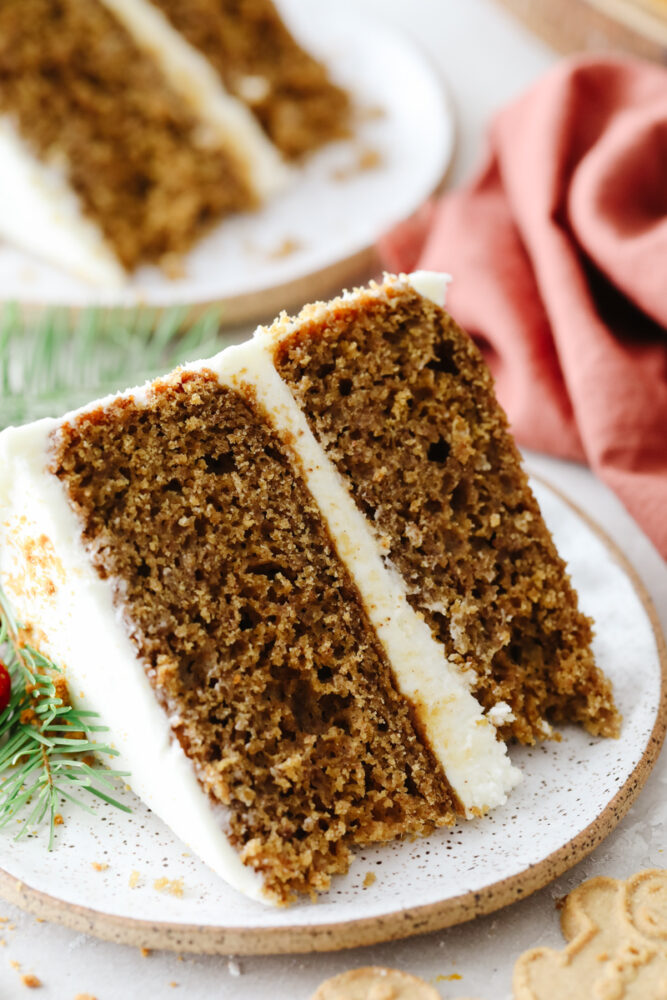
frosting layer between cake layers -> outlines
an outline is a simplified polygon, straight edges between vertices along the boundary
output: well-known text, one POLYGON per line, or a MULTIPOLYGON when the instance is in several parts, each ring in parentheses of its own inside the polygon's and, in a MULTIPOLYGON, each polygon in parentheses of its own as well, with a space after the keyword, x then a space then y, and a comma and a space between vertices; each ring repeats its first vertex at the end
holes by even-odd
MULTIPOLYGON (((181 746, 172 734, 172 721, 159 705, 123 623, 122 608, 114 607, 111 582, 98 576, 81 539, 81 527, 57 478, 49 470, 52 434, 78 414, 106 407, 115 400, 132 397, 137 405, 145 405, 146 387, 101 400, 60 420, 45 420, 0 434, 0 461, 6 472, 0 485, 0 579, 21 621, 35 626, 37 641, 64 667, 73 700, 100 713, 120 754, 119 766, 130 771, 132 788, 190 847, 235 888, 257 899, 262 898, 261 878, 242 862, 224 833, 224 815, 214 810, 181 746)), ((252 341, 186 367, 186 371, 212 371, 221 384, 245 392, 250 386, 274 429, 288 444, 342 559, 359 591, 364 607, 391 664, 399 691, 411 702, 423 733, 466 815, 473 816, 502 803, 519 778, 491 722, 471 693, 465 675, 447 656, 421 617, 409 605, 404 581, 384 560, 382 548, 337 471, 317 443, 291 393, 273 366, 272 351, 277 333, 260 329, 252 341)), ((423 273, 397 279, 442 304, 446 279, 423 273)), ((285 319, 279 326, 279 336, 294 329, 285 319)), ((326 315, 326 305, 314 307, 316 313, 326 315)), ((384 295, 383 286, 376 286, 373 294, 384 295)))

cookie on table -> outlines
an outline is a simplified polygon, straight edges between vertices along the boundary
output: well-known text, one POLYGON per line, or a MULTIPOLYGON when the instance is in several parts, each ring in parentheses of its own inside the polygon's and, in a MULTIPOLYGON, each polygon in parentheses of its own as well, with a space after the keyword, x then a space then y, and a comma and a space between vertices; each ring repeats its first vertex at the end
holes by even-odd
POLYGON ((561 917, 561 927, 568 946, 561 951, 543 947, 533 949, 522 955, 516 963, 513 982, 515 1000, 593 1000, 665 1000, 667 996, 667 870, 654 869, 635 874, 625 881, 602 877, 590 879, 568 895, 561 917))
POLYGON ((323 982, 310 1000, 441 1000, 440 995, 422 979, 407 973, 382 967, 370 966, 347 971, 323 982))

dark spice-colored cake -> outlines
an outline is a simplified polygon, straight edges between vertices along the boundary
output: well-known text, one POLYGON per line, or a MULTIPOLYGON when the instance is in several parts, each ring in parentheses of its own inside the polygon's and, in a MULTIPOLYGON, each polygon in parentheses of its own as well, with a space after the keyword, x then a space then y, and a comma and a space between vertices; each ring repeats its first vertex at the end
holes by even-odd
POLYGON ((38 630, 50 655, 63 664, 75 698, 103 714, 138 794, 217 871, 243 892, 280 903, 327 888, 331 875, 347 870, 353 846, 431 830, 502 804, 518 778, 502 740, 543 740, 561 722, 580 722, 592 733, 613 737, 620 725, 609 682, 592 661, 590 627, 538 510, 480 353, 440 306, 444 287, 438 275, 395 276, 259 330, 253 340, 138 389, 97 402, 60 420, 44 421, 0 434, 0 458, 9 475, 0 490, 0 580, 25 624, 38 630))
POLYGON ((122 265, 130 271, 141 262, 183 252, 216 221, 229 211, 252 207, 257 200, 234 154, 222 144, 206 142, 199 120, 125 28, 98 0, 0 0, 0 111, 11 115, 32 151, 45 162, 66 164, 68 179, 86 215, 97 224, 122 265))

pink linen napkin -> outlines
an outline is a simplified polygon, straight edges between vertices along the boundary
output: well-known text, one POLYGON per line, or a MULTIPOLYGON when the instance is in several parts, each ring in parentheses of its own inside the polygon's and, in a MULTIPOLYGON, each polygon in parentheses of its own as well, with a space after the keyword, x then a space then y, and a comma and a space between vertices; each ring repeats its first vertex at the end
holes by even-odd
POLYGON ((385 237, 378 246, 384 266, 391 271, 421 268, 449 271, 455 277, 448 294, 448 309, 481 345, 496 379, 498 394, 520 443, 562 457, 586 461, 615 492, 667 558, 667 69, 625 58, 588 58, 564 61, 492 121, 488 158, 471 184, 426 207, 417 218, 385 237))

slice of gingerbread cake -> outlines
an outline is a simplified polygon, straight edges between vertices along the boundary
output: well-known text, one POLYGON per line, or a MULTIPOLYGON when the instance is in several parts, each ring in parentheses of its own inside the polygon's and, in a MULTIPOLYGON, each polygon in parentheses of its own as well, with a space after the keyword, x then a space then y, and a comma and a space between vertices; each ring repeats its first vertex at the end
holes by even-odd
POLYGON ((605 736, 617 733, 619 722, 609 684, 591 660, 590 631, 530 491, 480 354, 442 309, 445 283, 441 275, 395 276, 259 330, 251 341, 139 388, 94 403, 59 420, 45 420, 0 434, 0 581, 21 620, 64 668, 73 699, 102 714, 136 792, 212 867, 243 893, 278 903, 327 888, 332 875, 346 870, 354 846, 425 832, 501 805, 520 777, 507 756, 506 737, 530 741, 548 736, 552 722, 576 721, 605 736))

